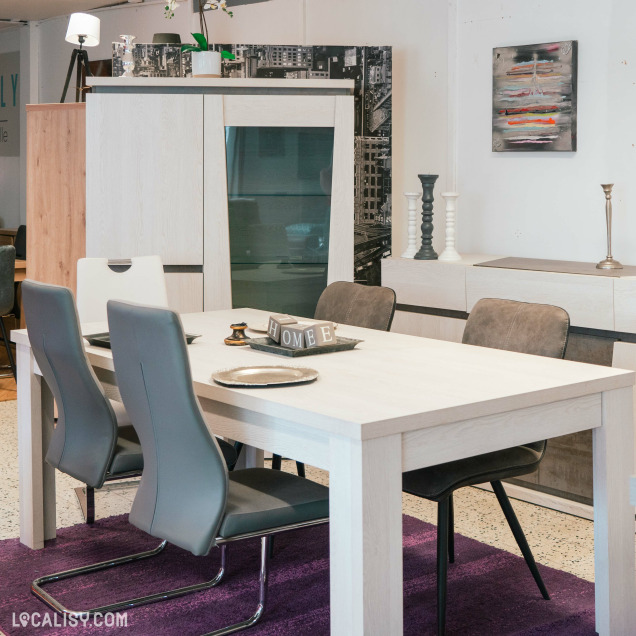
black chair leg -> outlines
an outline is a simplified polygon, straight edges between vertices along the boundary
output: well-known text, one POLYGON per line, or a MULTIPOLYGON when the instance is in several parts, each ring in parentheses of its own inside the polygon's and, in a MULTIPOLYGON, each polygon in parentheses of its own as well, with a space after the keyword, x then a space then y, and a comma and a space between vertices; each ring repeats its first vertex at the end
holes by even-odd
MULTIPOLYGON (((282 458, 280 455, 272 454, 272 469, 277 470, 281 470, 282 466, 282 458)), ((270 559, 274 558, 274 542, 273 538, 269 541, 268 550, 268 558, 270 559)))
MULTIPOLYGON (((238 459, 242 450, 244 446, 245 445, 241 442, 234 442, 234 447, 236 452, 237 458, 237 462, 238 464, 238 459)), ((229 471, 233 471, 236 465, 236 464, 231 467, 229 467, 229 471)))
POLYGON ((549 600, 550 597, 538 569, 534 558, 523 531, 503 486, 501 481, 491 481, 491 485, 519 547, 539 589, 544 599, 549 600))
POLYGON ((3 317, 0 317, 0 327, 9 362, 14 378, 17 382, 16 366, 9 340, 7 335, 3 317))
POLYGON ((454 503, 453 494, 451 493, 448 498, 449 502, 449 523, 448 544, 448 548, 449 562, 453 564, 455 560, 454 539, 454 503))
MULTIPOLYGON (((277 470, 282 470, 282 457, 279 455, 273 454, 272 459, 272 469, 277 470)), ((296 465, 297 469, 297 474, 301 477, 305 478, 305 467, 304 463, 296 461, 296 465)))
POLYGON ((448 554, 449 544, 448 540, 449 534, 449 510, 450 504, 448 498, 438 502, 437 554, 437 632, 438 636, 444 636, 445 632, 446 606, 447 580, 448 554))

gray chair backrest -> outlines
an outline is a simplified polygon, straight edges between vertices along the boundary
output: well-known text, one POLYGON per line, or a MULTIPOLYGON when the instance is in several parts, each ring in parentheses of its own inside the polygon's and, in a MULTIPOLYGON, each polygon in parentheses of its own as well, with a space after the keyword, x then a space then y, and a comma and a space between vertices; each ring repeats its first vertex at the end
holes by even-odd
MULTIPOLYGON (((550 305, 519 302, 510 300, 485 298, 478 301, 473 308, 466 322, 462 343, 554 358, 563 358, 567 344, 570 322, 568 313, 562 308, 550 305)), ((524 445, 544 453, 546 446, 545 440, 524 445)))
POLYGON ((144 470, 129 518, 130 522, 151 535, 168 541, 197 555, 206 554, 214 544, 226 505, 228 484, 227 467, 215 438, 209 431, 194 391, 183 329, 178 315, 170 310, 111 300, 107 305, 111 344, 118 383, 124 404, 140 439, 144 462, 144 470))
POLYGON ((26 280, 22 284, 22 296, 28 334, 34 356, 46 382, 53 393, 58 409, 58 420, 45 458, 49 464, 95 488, 101 487, 112 458, 117 439, 117 421, 113 410, 85 355, 73 296, 70 290, 62 287, 26 280))
POLYGON ((350 282, 339 281, 331 284, 322 292, 317 305, 314 318, 320 320, 326 320, 349 325, 385 331, 389 332, 395 311, 396 299, 395 292, 390 288, 378 286, 367 286, 350 282))
POLYGON ((11 245, 0 246, 0 317, 10 313, 14 305, 14 289, 15 267, 16 249, 11 245))
POLYGON ((467 344, 556 358, 563 358, 568 339, 569 315, 564 309, 556 306, 499 299, 486 298, 478 301, 473 308, 466 322, 462 343, 467 344))

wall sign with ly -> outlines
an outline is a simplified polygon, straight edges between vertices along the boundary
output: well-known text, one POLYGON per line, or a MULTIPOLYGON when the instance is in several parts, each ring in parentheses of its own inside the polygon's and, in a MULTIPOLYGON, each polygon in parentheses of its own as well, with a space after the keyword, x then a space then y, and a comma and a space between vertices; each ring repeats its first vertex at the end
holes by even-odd
POLYGON ((0 55, 0 156, 19 156, 20 152, 20 90, 19 81, 20 59, 18 51, 0 55))

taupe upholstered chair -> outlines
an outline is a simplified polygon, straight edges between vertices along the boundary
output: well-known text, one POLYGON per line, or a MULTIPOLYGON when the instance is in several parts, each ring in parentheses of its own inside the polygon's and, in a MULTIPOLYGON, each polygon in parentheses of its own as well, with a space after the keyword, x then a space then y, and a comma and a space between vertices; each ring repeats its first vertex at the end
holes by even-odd
MULTIPOLYGON (((76 490, 86 522, 93 523, 95 514, 94 489, 103 487, 104 482, 139 476, 143 468, 143 459, 138 437, 123 404, 107 398, 101 386, 85 356, 75 303, 71 291, 67 288, 26 280, 22 284, 27 329, 34 356, 53 395, 58 408, 58 420, 47 451, 46 460, 51 465, 83 482, 87 486, 76 490)), ((236 452, 230 444, 222 441, 224 454, 230 466, 236 462, 236 452)))
MULTIPOLYGON (((318 301, 314 316, 318 320, 327 320, 336 323, 384 331, 389 331, 392 323, 396 304, 396 295, 393 289, 379 286, 367 286, 342 280, 331 284, 323 291, 318 301)), ((272 455, 272 468, 281 470, 281 455, 272 455)), ((298 474, 305 477, 305 465, 301 462, 296 462, 298 474)))
POLYGON ((325 289, 319 298, 315 312, 314 318, 318 320, 327 320, 343 324, 389 332, 395 311, 396 299, 395 292, 390 288, 378 286, 368 286, 350 282, 340 281, 331 284, 325 289))
POLYGON ((225 547, 227 543, 247 538, 261 537, 260 593, 256 612, 245 620, 209 634, 227 634, 251 626, 259 620, 264 610, 268 575, 268 544, 274 533, 328 522, 328 489, 321 485, 286 473, 264 469, 247 469, 228 472, 216 437, 210 433, 195 394, 182 326, 178 315, 169 310, 109 300, 108 316, 115 369, 122 397, 138 431, 145 461, 143 475, 129 518, 132 524, 163 542, 154 550, 40 578, 32 583, 32 591, 56 612, 78 615, 124 609, 213 587, 221 581, 225 566, 225 547), (214 546, 221 547, 221 569, 211 581, 94 609, 73 611, 66 608, 41 588, 45 583, 119 565, 158 554, 168 541, 196 555, 207 555, 214 546))
MULTIPOLYGON (((461 487, 490 482, 514 536, 543 597, 547 600, 549 596, 523 532, 500 480, 532 473, 537 469, 545 453, 546 440, 408 472, 403 474, 403 491, 438 503, 437 559, 438 635, 445 634, 445 624, 447 563, 454 561, 453 492, 461 487)), ((564 357, 569 328, 569 317, 566 311, 554 306, 495 299, 482 299, 474 307, 466 323, 463 339, 464 344, 480 346, 556 358, 564 357)))
POLYGON ((16 379, 16 367, 14 358, 10 343, 4 322, 4 316, 12 312, 14 306, 15 284, 14 286, 15 272, 15 265, 16 251, 13 245, 0 246, 0 329, 11 369, 14 379, 16 379))

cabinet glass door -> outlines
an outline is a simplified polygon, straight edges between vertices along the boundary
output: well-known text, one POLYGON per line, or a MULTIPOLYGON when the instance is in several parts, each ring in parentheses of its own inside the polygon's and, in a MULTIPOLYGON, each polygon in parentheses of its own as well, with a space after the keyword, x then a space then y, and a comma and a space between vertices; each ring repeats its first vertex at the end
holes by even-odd
POLYGON ((226 146, 232 301, 233 307, 250 307, 312 318, 319 297, 327 284, 334 129, 305 127, 226 127, 226 146))

